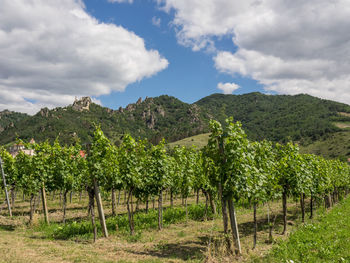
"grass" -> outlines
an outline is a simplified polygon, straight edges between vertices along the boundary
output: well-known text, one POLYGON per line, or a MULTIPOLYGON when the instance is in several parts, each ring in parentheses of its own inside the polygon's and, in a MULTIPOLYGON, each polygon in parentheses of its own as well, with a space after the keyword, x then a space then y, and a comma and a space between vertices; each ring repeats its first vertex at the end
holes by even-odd
MULTIPOLYGON (((158 225, 158 210, 150 210, 148 213, 144 212, 136 212, 134 216, 136 235, 134 236, 129 236, 129 228, 128 215, 126 214, 118 215, 114 217, 109 217, 106 219, 106 223, 109 233, 121 233, 129 242, 135 242, 139 240, 141 236, 141 231, 144 230, 157 229, 158 225)), ((43 222, 36 227, 35 230, 43 232, 46 237, 52 239, 60 239, 65 240, 69 239, 78 240, 76 239, 87 240, 93 238, 93 229, 90 221, 86 219, 79 221, 73 221, 64 225, 57 223, 55 223, 48 225, 43 222)), ((184 207, 174 207, 165 209, 163 210, 163 225, 168 227, 168 225, 186 221, 186 211, 184 207)), ((188 220, 203 221, 205 216, 205 206, 202 204, 197 205, 193 204, 188 206, 188 220)), ((98 221, 96 224, 98 232, 98 236, 102 236, 101 227, 98 221)), ((209 208, 208 211, 208 217, 211 218, 213 217, 209 208)))
POLYGON ((271 252, 271 253, 262 260, 255 259, 254 262, 311 262, 350 262, 350 199, 346 199, 335 207, 329 212, 324 212, 316 221, 304 225, 290 235, 288 240, 280 242, 271 252))
POLYGON ((341 131, 343 132, 338 132, 331 135, 327 138, 323 140, 317 141, 307 146, 301 147, 301 153, 310 153, 324 156, 327 158, 335 158, 342 157, 343 159, 350 158, 350 131, 341 131))
POLYGON ((337 113, 341 116, 350 117, 350 113, 342 112, 337 113))
POLYGON ((178 145, 181 146, 190 147, 194 145, 195 146, 199 148, 202 148, 207 145, 210 133, 204 133, 206 134, 201 134, 183 139, 175 142, 169 143, 169 145, 172 149, 173 148, 178 145))
MULTIPOLYGON (((87 215, 87 197, 84 193, 81 203, 79 200, 79 194, 74 194, 72 203, 68 202, 66 226, 61 223, 62 213, 58 194, 53 201, 52 193, 48 198, 48 205, 50 213, 50 226, 42 225, 43 215, 39 204, 39 211, 35 215, 35 223, 31 226, 26 224, 29 218, 29 205, 28 200, 22 201, 22 195, 18 196, 13 218, 8 218, 6 209, 0 210, 0 254, 4 255, 0 260, 0 262, 139 262, 228 262, 247 261, 254 256, 260 257, 265 255, 273 245, 265 242, 268 238, 267 213, 267 205, 258 206, 258 245, 256 249, 252 250, 253 230, 253 215, 251 207, 237 204, 237 217, 243 251, 243 256, 238 259, 234 257, 224 255, 224 245, 222 220, 220 216, 207 221, 203 220, 204 205, 205 199, 203 195, 200 196, 200 205, 195 205, 196 196, 192 196, 188 199, 189 209, 189 220, 185 219, 185 211, 180 198, 175 200, 173 208, 169 208, 170 204, 169 198, 164 198, 164 228, 161 232, 157 230, 157 211, 152 209, 152 202, 148 214, 144 213, 145 204, 140 204, 140 211, 135 214, 135 224, 136 236, 130 236, 129 232, 125 205, 123 205, 123 192, 121 198, 121 203, 117 208, 118 216, 112 217, 111 212, 111 202, 108 198, 103 200, 110 235, 108 239, 98 238, 97 242, 93 243, 90 219, 87 215)), ((300 225, 300 207, 293 199, 288 201, 288 231, 292 231, 300 225)), ((270 215, 278 215, 274 231, 274 237, 277 241, 288 237, 280 235, 282 231, 281 201, 270 203, 271 211, 270 215)), ((100 231, 98 236, 102 236, 100 231)), ((96 215, 96 223, 98 219, 96 215)))
POLYGON ((334 122, 334 125, 338 127, 338 128, 345 129, 350 128, 350 122, 334 122))
MULTIPOLYGON (((316 141, 308 145, 300 147, 302 153, 310 153, 323 156, 327 158, 336 158, 340 157, 341 159, 345 160, 350 157, 350 122, 342 122, 338 123, 344 130, 340 132, 334 133, 330 135, 327 138, 316 141)), ((169 144, 171 148, 175 147, 176 145, 188 147, 195 146, 199 148, 204 147, 207 143, 210 133, 206 133, 186 138, 169 144)))

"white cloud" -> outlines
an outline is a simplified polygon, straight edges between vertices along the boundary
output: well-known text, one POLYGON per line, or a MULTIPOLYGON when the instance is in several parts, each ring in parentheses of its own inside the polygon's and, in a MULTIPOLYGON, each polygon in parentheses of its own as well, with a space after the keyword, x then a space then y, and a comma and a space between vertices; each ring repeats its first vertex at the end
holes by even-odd
POLYGON ((8 109, 33 113, 43 106, 51 107, 65 105, 73 102, 75 96, 80 97, 84 95, 97 96, 115 91, 123 91, 127 85, 153 75, 167 67, 168 61, 155 50, 147 50, 143 39, 122 27, 111 24, 101 23, 87 13, 82 2, 78 0, 65 0, 59 1, 49 0, 24 1, 20 0, 1 0, 0 14, 0 109, 8 109))
POLYGON ((161 23, 161 18, 158 17, 158 18, 154 16, 153 18, 152 16, 152 24, 157 27, 160 27, 161 23))
POLYGON ((231 94, 236 90, 239 88, 240 88, 240 86, 234 83, 224 83, 220 82, 219 84, 218 82, 217 88, 223 91, 224 94, 231 94))
POLYGON ((350 84, 349 79, 350 65, 349 61, 350 49, 350 36, 349 32, 350 24, 350 2, 346 0, 297 0, 293 1, 273 0, 248 0, 244 1, 234 0, 156 0, 162 9, 168 12, 174 9, 175 15, 172 24, 175 25, 178 42, 195 50, 207 49, 217 37, 226 36, 231 36, 233 43, 239 48, 236 53, 221 51, 214 58, 216 69, 233 75, 238 74, 251 77, 265 85, 266 89, 288 94, 307 93, 312 95, 344 102, 350 103, 350 84))
POLYGON ((133 2, 133 0, 107 0, 108 2, 113 3, 127 3, 132 4, 133 2))

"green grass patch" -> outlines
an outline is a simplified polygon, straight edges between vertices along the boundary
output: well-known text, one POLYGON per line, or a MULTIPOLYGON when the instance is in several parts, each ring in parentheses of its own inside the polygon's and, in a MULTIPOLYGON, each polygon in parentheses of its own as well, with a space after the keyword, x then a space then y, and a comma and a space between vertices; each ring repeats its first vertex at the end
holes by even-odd
POLYGON ((178 145, 178 146, 182 146, 189 147, 193 146, 193 145, 199 148, 202 148, 207 145, 210 134, 211 133, 204 133, 206 134, 201 134, 185 138, 181 140, 175 142, 169 143, 169 145, 172 149, 173 148, 178 145))
MULTIPOLYGON (((142 211, 134 214, 134 218, 136 235, 132 237, 128 237, 129 227, 128 215, 124 214, 113 217, 106 218, 106 224, 109 232, 112 233, 119 232, 126 236, 126 237, 131 243, 139 240, 142 230, 155 229, 158 227, 158 211, 152 209, 147 213, 142 211)), ((54 239, 73 239, 78 237, 81 239, 91 239, 93 236, 93 229, 90 220, 86 220, 82 221, 76 221, 64 224, 53 224, 47 225, 43 223, 36 228, 37 231, 43 232, 46 237, 54 239)), ((163 210, 163 225, 165 226, 185 221, 186 219, 186 211, 184 207, 175 207, 173 208, 168 208, 163 210)), ((191 220, 200 221, 204 219, 205 215, 205 207, 202 203, 198 205, 188 205, 188 219, 191 220)), ((98 236, 102 236, 101 227, 98 222, 98 217, 96 217, 96 224, 98 232, 98 236)), ((209 208, 208 210, 208 217, 213 217, 209 208)))
POLYGON ((256 259, 252 262, 326 262, 350 262, 350 197, 334 207, 329 213, 324 213, 315 220, 315 222, 303 225, 290 235, 289 239, 281 242, 272 250, 270 254, 263 259, 256 259))
POLYGON ((350 131, 344 130, 345 131, 334 133, 321 140, 316 141, 306 146, 300 146, 301 153, 310 153, 324 156, 324 157, 333 159, 336 158, 341 158, 345 162, 350 156, 350 131))

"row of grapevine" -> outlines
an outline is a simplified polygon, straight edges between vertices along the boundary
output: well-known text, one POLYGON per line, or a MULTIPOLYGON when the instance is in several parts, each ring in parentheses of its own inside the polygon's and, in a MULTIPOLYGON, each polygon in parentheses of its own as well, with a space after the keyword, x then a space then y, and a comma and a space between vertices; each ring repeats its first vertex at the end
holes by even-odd
MULTIPOLYGON (((316 198, 323 198, 328 199, 332 193, 334 201, 342 194, 347 193, 350 182, 350 170, 349 165, 338 160, 327 160, 319 156, 299 153, 298 146, 291 143, 284 145, 271 143, 267 141, 257 142, 249 142, 239 122, 235 123, 230 119, 224 129, 217 121, 211 121, 211 134, 208 144, 204 150, 204 156, 211 159, 211 172, 209 176, 212 186, 217 186, 222 208, 222 212, 225 234, 228 235, 228 216, 230 220, 232 232, 235 243, 236 253, 241 253, 241 250, 234 207, 234 203, 245 200, 250 202, 254 208, 254 248, 256 244, 257 223, 256 218, 256 206, 260 203, 268 202, 282 197, 284 230, 283 235, 287 230, 287 197, 300 198, 302 210, 302 218, 304 222, 305 210, 305 198, 309 196, 311 217, 313 216, 313 203, 316 198), (227 206, 229 211, 227 214, 227 206)), ((230 240, 227 239, 228 250, 230 247, 230 240)))
POLYGON ((47 142, 36 144, 26 144, 26 147, 35 149, 35 156, 30 156, 21 152, 14 158, 2 147, 0 151, 7 182, 12 191, 19 188, 30 197, 30 221, 36 205, 32 202, 37 193, 41 191, 45 221, 49 222, 46 201, 46 192, 61 191, 63 195, 63 223, 65 223, 67 195, 70 191, 87 191, 89 198, 89 209, 96 239, 94 207, 96 201, 100 221, 104 235, 108 236, 100 191, 112 193, 112 210, 115 215, 115 192, 122 190, 127 191, 127 205, 130 233, 135 234, 133 197, 147 204, 149 200, 158 199, 158 228, 162 230, 163 195, 165 191, 169 193, 171 206, 175 195, 181 195, 187 210, 187 198, 192 191, 202 191, 206 199, 206 204, 215 214, 219 206, 222 215, 227 249, 231 251, 231 240, 229 236, 229 226, 231 227, 236 253, 241 253, 238 226, 235 213, 235 204, 244 202, 252 205, 254 212, 254 248, 257 240, 257 226, 256 211, 259 204, 282 198, 284 234, 287 226, 287 196, 300 199, 303 222, 305 215, 305 199, 310 197, 310 209, 312 217, 314 200, 322 198, 327 205, 349 190, 350 169, 348 165, 337 160, 327 160, 318 156, 299 153, 298 146, 291 143, 281 145, 266 141, 252 142, 248 140, 239 122, 229 119, 225 128, 215 121, 210 122, 211 134, 207 146, 200 150, 193 148, 176 147, 170 150, 163 141, 157 145, 153 145, 144 140, 136 140, 129 135, 124 135, 122 142, 118 147, 112 144, 104 135, 100 128, 96 128, 92 143, 86 146, 86 154, 81 154, 82 146, 78 144, 71 146, 61 146, 57 140, 52 146, 47 142))

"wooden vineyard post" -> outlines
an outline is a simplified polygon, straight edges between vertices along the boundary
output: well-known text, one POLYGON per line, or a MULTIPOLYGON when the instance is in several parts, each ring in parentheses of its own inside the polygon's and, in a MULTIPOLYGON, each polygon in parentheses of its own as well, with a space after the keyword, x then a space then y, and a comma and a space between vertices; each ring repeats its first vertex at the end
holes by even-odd
MULTIPOLYGON (((231 248, 231 244, 230 239, 228 235, 229 234, 228 225, 227 203, 223 196, 223 190, 222 183, 220 180, 218 187, 219 195, 220 201, 221 199, 222 211, 223 223, 224 227, 224 231, 226 242, 227 249, 228 253, 231 253, 232 252, 231 248)), ((217 139, 217 141, 219 152, 222 157, 221 161, 221 165, 224 167, 227 161, 225 157, 224 150, 223 138, 219 138, 221 139, 217 139)))
POLYGON ((8 193, 6 182, 5 176, 2 164, 2 160, 0 156, 0 164, 2 176, 3 182, 6 198, 7 206, 8 206, 9 216, 12 217, 11 205, 10 204, 8 193))
POLYGON ((112 199, 111 197, 112 201, 112 215, 115 216, 116 214, 116 195, 115 190, 116 189, 112 188, 112 199))
POLYGON ((96 179, 94 175, 93 179, 94 183, 95 196, 98 209, 99 217, 103 233, 106 238, 108 237, 108 231, 106 225, 105 217, 103 208, 102 203, 101 195, 99 189, 99 187, 96 179))
POLYGON ((158 203, 158 230, 162 230, 163 226, 163 214, 162 201, 163 203, 162 198, 162 189, 159 194, 158 203))
POLYGON ((88 214, 91 214, 91 219, 93 230, 94 238, 94 242, 96 242, 97 238, 97 230, 95 222, 95 217, 94 200, 94 193, 95 193, 93 188, 88 187, 87 190, 89 199, 89 203, 88 214))
POLYGON ((241 247, 239 235, 237 222, 236 215, 234 207, 233 201, 234 200, 230 199, 228 201, 228 206, 229 210, 231 227, 232 233, 234 239, 235 245, 235 250, 236 254, 241 255, 242 251, 241 252, 241 247))
POLYGON ((282 197, 283 213, 283 223, 284 223, 282 235, 285 235, 286 234, 287 226, 287 194, 286 190, 283 190, 282 197))
POLYGON ((45 187, 44 183, 43 183, 41 191, 42 197, 42 202, 44 213, 45 221, 48 225, 49 224, 49 220, 48 213, 47 203, 46 194, 45 187))

